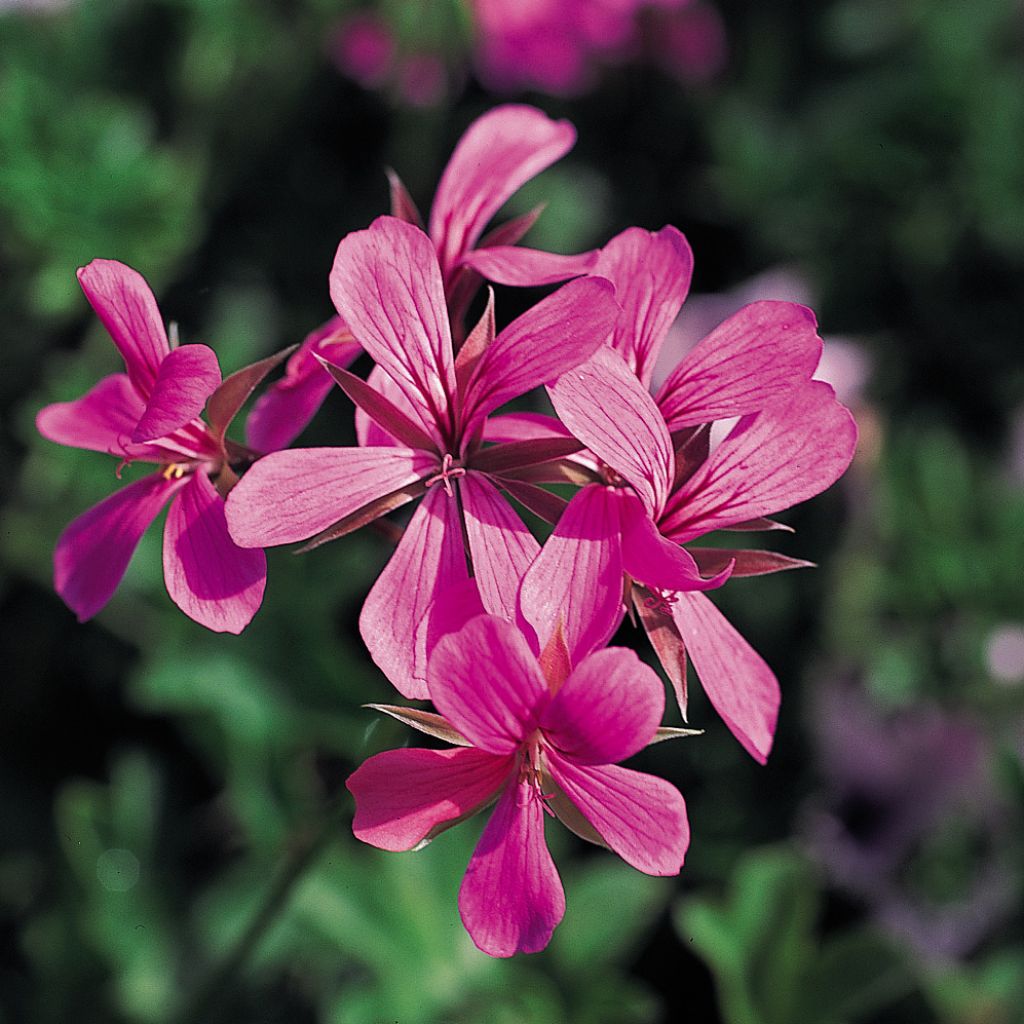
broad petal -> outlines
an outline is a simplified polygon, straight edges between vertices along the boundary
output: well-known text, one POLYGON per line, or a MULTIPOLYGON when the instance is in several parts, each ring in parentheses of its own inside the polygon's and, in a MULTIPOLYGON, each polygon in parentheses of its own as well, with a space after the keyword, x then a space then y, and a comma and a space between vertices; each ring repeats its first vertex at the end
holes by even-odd
POLYGON ((657 400, 670 430, 756 412, 812 377, 821 355, 822 345, 814 315, 807 307, 790 302, 760 301, 746 306, 715 329, 684 357, 659 390, 657 400))
POLYGON ((660 522, 663 534, 681 542, 707 532, 786 509, 825 490, 841 476, 852 459, 856 444, 856 427, 850 412, 836 400, 831 386, 820 382, 812 382, 792 390, 785 398, 753 416, 745 417, 686 483, 672 497, 660 522))
POLYGON ((82 622, 91 618, 107 603, 119 584, 141 536, 173 493, 185 484, 180 480, 167 480, 156 472, 126 486, 73 521, 61 534, 54 553, 54 581, 56 591, 82 622))
POLYGON ((570 431, 588 446, 595 454, 629 482, 641 497, 648 512, 657 516, 667 499, 674 474, 674 454, 670 437, 657 406, 618 353, 606 348, 599 351, 587 362, 563 375, 549 390, 555 409, 570 431))
POLYGON ((466 389, 463 415, 464 435, 472 436, 487 414, 506 402, 556 378, 582 362, 602 345, 610 335, 618 311, 611 284, 599 278, 585 278, 565 285, 520 316, 496 337, 480 358, 466 389))
POLYGON ((436 245, 442 269, 446 279, 465 253, 474 247, 488 222, 520 187, 567 153, 575 143, 575 129, 566 121, 553 121, 537 108, 510 104, 497 107, 473 122, 459 141, 439 183, 430 217, 430 236, 436 245))
POLYGON ((160 364, 170 351, 165 328, 152 292, 142 275, 118 261, 97 259, 77 271, 78 280, 89 302, 101 320, 124 359, 129 378, 144 397, 148 397, 155 381, 160 364))
POLYGON ((579 254, 557 254, 514 245, 496 245, 476 249, 465 255, 462 263, 476 271, 489 281, 507 286, 532 287, 554 284, 594 272, 598 261, 599 251, 593 250, 579 254))
POLYGON ((151 442, 172 433, 195 419, 203 410, 208 399, 221 383, 221 373, 215 353, 207 346, 199 344, 181 345, 169 353, 160 364, 146 408, 131 437, 134 443, 151 442))
POLYGON ((578 764, 606 764, 618 762, 632 756, 651 742, 661 721, 665 705, 664 687, 655 672, 641 661, 633 651, 620 648, 610 648, 593 653, 582 661, 565 681, 543 713, 540 724, 546 739, 560 754, 578 764))
POLYGON ((225 515, 225 503, 204 471, 196 471, 171 505, 165 525, 163 557, 165 583, 172 600, 190 618, 213 631, 239 634, 248 624, 262 603, 266 580, 266 559, 263 550, 238 547, 229 536, 225 515))
POLYGON ((511 754, 537 725, 538 714, 550 695, 536 658, 518 628, 492 615, 481 615, 471 620, 457 632, 443 636, 429 657, 428 672, 429 694, 439 712, 475 746, 497 755, 511 754))
POLYGON ((536 633, 540 648, 544 647, 561 621, 566 643, 574 666, 589 653, 607 642, 619 624, 623 613, 623 573, 620 542, 620 523, 617 496, 603 485, 589 485, 576 494, 525 576, 520 593, 520 612, 536 633))
POLYGON ((662 343, 688 294, 693 266, 692 252, 684 236, 675 227, 667 226, 655 233, 634 227, 621 232, 603 248, 592 273, 612 281, 616 289, 616 297, 622 308, 611 344, 623 357, 645 388, 649 387, 652 374, 662 343))
POLYGON ((358 839, 378 848, 391 851, 413 850, 438 829, 469 816, 487 802, 500 788, 513 767, 513 759, 499 757, 471 748, 435 750, 408 748, 380 753, 366 760, 345 782, 356 802, 353 832, 358 839))
POLYGON ((391 217, 379 217, 368 229, 348 234, 339 245, 329 280, 332 299, 354 336, 395 381, 416 412, 421 424, 438 444, 451 427, 452 397, 455 393, 455 371, 449 322, 436 254, 427 236, 415 227, 391 217))
POLYGON ((672 604, 672 615, 704 690, 712 704, 734 735, 755 760, 765 764, 771 748, 777 721, 780 696, 778 681, 769 667, 707 597, 698 593, 681 593, 672 604))
POLYGON ((689 843, 689 828, 684 799, 675 787, 659 778, 615 765, 595 766, 576 764, 551 752, 548 758, 548 769, 556 782, 613 851, 634 868, 651 875, 666 876, 679 874, 689 843))
POLYGON ((561 422, 554 417, 542 413, 520 412, 513 412, 489 417, 485 423, 483 437, 486 442, 512 442, 534 440, 546 440, 552 438, 566 438, 572 436, 561 422))
POLYGON ((244 547, 266 547, 308 539, 374 500, 414 483, 430 473, 438 461, 433 454, 398 448, 337 448, 331 447, 281 451, 272 453, 259 460, 249 469, 230 493, 226 509, 228 526, 234 542, 244 547))
POLYGON ((435 600, 450 587, 459 585, 468 578, 457 501, 445 493, 442 487, 435 486, 426 495, 414 513, 394 553, 369 593, 362 609, 359 622, 360 633, 374 661, 396 688, 407 698, 424 699, 429 696, 426 679, 426 661, 429 651, 419 645, 429 643, 428 631, 419 631, 421 622, 435 600))
POLYGON ((531 953, 544 949, 565 913, 565 899, 559 876, 545 843, 543 801, 538 791, 527 783, 508 786, 500 798, 472 856, 459 892, 459 910, 463 923, 477 947, 491 956, 508 957, 520 952, 531 953))

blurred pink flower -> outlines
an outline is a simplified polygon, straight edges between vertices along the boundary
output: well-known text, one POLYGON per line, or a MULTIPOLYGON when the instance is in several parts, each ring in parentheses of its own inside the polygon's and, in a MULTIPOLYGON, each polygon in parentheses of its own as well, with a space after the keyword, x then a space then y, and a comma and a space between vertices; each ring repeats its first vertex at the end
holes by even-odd
POLYGON ((396 44, 390 27, 386 21, 369 12, 355 14, 337 27, 330 41, 329 52, 339 70, 367 88, 380 88, 388 79, 394 66, 396 54, 396 44))

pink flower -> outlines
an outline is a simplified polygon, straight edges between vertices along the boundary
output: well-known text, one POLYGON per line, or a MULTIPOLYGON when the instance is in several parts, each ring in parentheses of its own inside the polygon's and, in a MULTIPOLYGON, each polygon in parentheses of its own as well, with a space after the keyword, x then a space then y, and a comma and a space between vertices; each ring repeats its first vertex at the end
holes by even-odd
POLYGON ((127 373, 108 376, 79 400, 46 406, 37 415, 37 429, 47 438, 61 444, 112 454, 127 462, 139 461, 160 463, 162 470, 128 485, 72 522, 59 537, 54 557, 56 590, 82 622, 96 614, 112 596, 144 531, 167 502, 171 501, 164 534, 164 576, 170 597, 187 615, 212 630, 238 633, 247 625, 261 603, 265 582, 264 552, 237 547, 228 535, 222 495, 236 479, 231 465, 251 461, 255 454, 225 438, 226 427, 261 378, 276 363, 273 358, 239 372, 222 382, 215 354, 205 345, 191 344, 171 349, 151 290, 139 273, 116 261, 96 260, 78 271, 79 282, 124 359, 127 373), (198 417, 206 405, 209 425, 198 417))
MULTIPOLYGON (((655 740, 664 706, 664 691, 656 675, 629 650, 608 649, 586 655, 572 670, 548 648, 543 657, 514 626, 493 616, 479 615, 439 640, 428 664, 430 694, 443 718, 416 713, 418 719, 437 718, 423 729, 459 744, 448 750, 406 749, 385 752, 367 760, 347 781, 356 801, 354 835, 372 845, 391 851, 412 850, 497 798, 497 804, 470 861, 459 893, 459 911, 476 946, 493 957, 542 950, 565 912, 565 900, 559 877, 544 841, 544 812, 557 816, 580 835, 611 849, 635 868, 653 875, 675 875, 681 869, 689 840, 685 803, 677 790, 661 779, 616 765, 655 740)), ((400 709, 385 709, 402 719, 400 709)))
POLYGON ((384 84, 393 68, 396 52, 396 43, 392 30, 386 21, 368 12, 355 15, 343 22, 335 31, 330 43, 330 52, 339 70, 367 88, 377 88, 384 84))
POLYGON ((378 365, 368 383, 333 365, 327 368, 365 415, 360 430, 363 447, 303 449, 274 453, 255 463, 231 494, 227 506, 228 524, 237 544, 262 547, 315 538, 316 543, 338 537, 425 494, 392 558, 368 596, 360 621, 361 633, 376 662, 406 697, 426 697, 424 673, 429 636, 419 632, 425 616, 438 592, 468 577, 462 531, 486 610, 512 618, 520 579, 539 546, 497 491, 497 485, 527 503, 559 500, 520 478, 525 470, 579 448, 570 438, 481 448, 485 419, 496 407, 559 375, 593 352, 608 334, 617 311, 608 282, 594 278, 571 282, 533 307, 495 337, 492 306, 455 357, 436 250, 424 232, 395 218, 381 217, 367 230, 351 233, 340 243, 331 276, 331 293, 342 319, 378 365))

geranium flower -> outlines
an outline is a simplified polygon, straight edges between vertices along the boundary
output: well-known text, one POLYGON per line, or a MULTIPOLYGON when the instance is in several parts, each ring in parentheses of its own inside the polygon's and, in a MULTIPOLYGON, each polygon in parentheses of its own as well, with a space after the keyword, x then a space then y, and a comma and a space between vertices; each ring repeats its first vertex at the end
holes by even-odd
POLYGON ((95 260, 78 271, 79 283, 124 359, 127 372, 106 377, 82 398, 42 408, 35 421, 41 434, 56 443, 112 454, 124 462, 141 461, 160 464, 160 471, 128 485, 75 520, 60 535, 54 557, 56 591, 83 622, 101 610, 117 588, 143 532, 167 502, 171 502, 164 533, 164 577, 170 597, 191 618, 214 631, 241 632, 260 606, 265 584, 264 552, 237 547, 226 531, 223 497, 237 478, 231 466, 249 462, 257 455, 224 437, 228 424, 259 381, 278 361, 277 356, 240 371, 222 382, 216 355, 206 345, 190 344, 171 349, 153 294, 140 274, 117 261, 95 260), (206 406, 208 423, 198 417, 206 406))

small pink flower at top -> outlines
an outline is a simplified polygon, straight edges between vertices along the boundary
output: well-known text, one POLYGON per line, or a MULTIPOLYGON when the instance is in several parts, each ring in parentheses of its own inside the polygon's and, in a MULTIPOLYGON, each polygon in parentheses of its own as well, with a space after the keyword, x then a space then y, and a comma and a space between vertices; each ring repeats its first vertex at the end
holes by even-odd
POLYGON ((127 372, 108 376, 78 400, 46 406, 36 415, 39 433, 56 443, 111 454, 125 462, 140 461, 160 464, 160 471, 128 485, 69 524, 57 542, 54 559, 56 590, 82 622, 102 609, 117 588, 143 532, 167 502, 171 502, 164 533, 163 559, 165 580, 170 597, 191 618, 214 631, 240 633, 261 605, 265 582, 265 553, 236 546, 227 532, 223 496, 237 478, 231 465, 252 462, 256 454, 224 437, 228 424, 256 385, 277 361, 273 357, 236 373, 223 382, 215 354, 206 345, 190 344, 171 349, 153 294, 140 274, 117 261, 96 260, 78 271, 79 283, 124 359, 127 372), (198 417, 206 406, 208 423, 198 417))
POLYGON ((418 712, 405 719, 400 709, 381 709, 458 745, 449 750, 405 749, 384 752, 368 759, 347 781, 357 803, 353 831, 362 841, 389 851, 412 850, 497 798, 497 804, 471 858, 459 894, 459 911, 468 932, 479 949, 498 958, 544 949, 565 911, 564 892, 544 839, 544 813, 558 817, 582 837, 610 848, 634 868, 653 875, 676 875, 682 867, 690 836, 682 794, 664 780, 616 765, 655 740, 664 707, 664 690, 655 673, 627 649, 607 649, 586 654, 571 671, 565 654, 551 656, 559 641, 547 640, 544 654, 513 625, 494 616, 480 615, 440 639, 427 666, 430 694, 441 717, 418 712))

